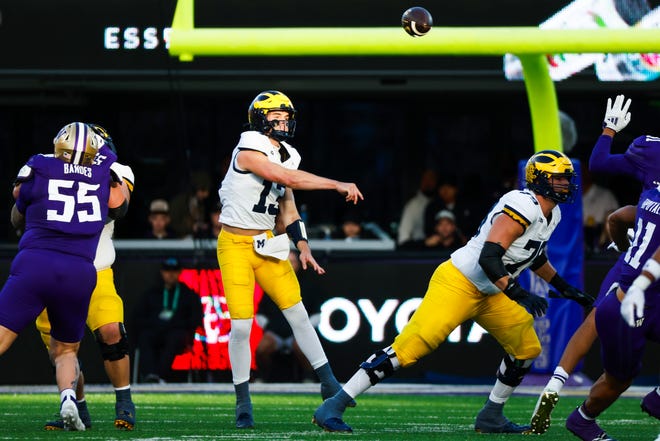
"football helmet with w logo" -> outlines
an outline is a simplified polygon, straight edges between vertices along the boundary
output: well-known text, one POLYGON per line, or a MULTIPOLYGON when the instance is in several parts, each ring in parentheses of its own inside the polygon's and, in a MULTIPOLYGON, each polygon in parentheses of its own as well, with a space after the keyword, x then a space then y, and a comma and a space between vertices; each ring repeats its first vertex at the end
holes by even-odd
POLYGON ((79 122, 73 122, 65 126, 61 129, 53 140, 55 156, 65 162, 80 165, 91 166, 99 148, 102 142, 98 135, 86 124, 79 122))

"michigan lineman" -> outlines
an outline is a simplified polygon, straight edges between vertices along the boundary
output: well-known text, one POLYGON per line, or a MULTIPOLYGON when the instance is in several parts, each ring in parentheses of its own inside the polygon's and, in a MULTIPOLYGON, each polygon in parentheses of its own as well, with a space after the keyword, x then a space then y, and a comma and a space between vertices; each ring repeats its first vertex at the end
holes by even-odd
MULTIPOLYGON (((135 407, 131 397, 129 348, 124 324, 123 301, 116 291, 112 266, 115 259, 115 251, 112 239, 114 228, 114 219, 108 217, 99 240, 94 261, 97 272, 97 282, 91 298, 87 318, 87 325, 92 332, 100 348, 105 370, 115 390, 116 399, 115 410, 116 414, 114 425, 120 429, 133 430, 135 423, 135 407)), ((91 420, 84 394, 84 377, 81 371, 76 392, 78 411, 87 430, 91 427, 91 420)), ((95 124, 88 124, 104 142, 99 151, 100 157, 110 157, 116 159, 116 150, 112 139, 104 128, 95 124)), ((128 208, 128 204, 134 185, 134 176, 130 167, 115 162, 115 167, 121 174, 129 195, 123 208, 124 212, 128 208)), ((51 327, 46 309, 36 319, 36 325, 47 348, 48 347, 51 327)), ((64 422, 60 419, 45 423, 45 430, 64 430, 64 422)))
POLYGON ((353 376, 335 396, 324 401, 314 414, 314 423, 328 431, 353 432, 342 419, 347 403, 400 368, 410 366, 437 348, 456 327, 471 318, 494 336, 506 352, 497 372, 497 379, 488 399, 476 418, 475 430, 484 433, 526 433, 531 428, 510 422, 503 414, 503 406, 530 368, 533 361, 541 352, 540 342, 533 327, 534 318, 545 314, 548 304, 546 299, 526 291, 515 279, 527 267, 558 289, 562 297, 580 301, 593 301, 590 297, 569 284, 558 274, 546 257, 546 244, 561 218, 559 203, 570 201, 576 192, 574 168, 567 156, 555 150, 544 150, 533 155, 526 164, 526 189, 510 191, 501 198, 483 221, 476 235, 435 270, 420 306, 391 345, 371 355, 353 376))
POLYGON ((290 98, 278 91, 270 90, 259 93, 249 106, 248 115, 250 130, 243 132, 232 154, 231 164, 219 190, 219 195, 223 209, 220 219, 223 227, 218 238, 217 255, 231 321, 229 352, 236 398, 236 427, 242 429, 255 427, 248 384, 250 373, 251 357, 249 338, 254 315, 253 292, 255 281, 261 286, 283 313, 292 330, 295 339, 321 381, 321 394, 324 399, 334 395, 340 388, 302 302, 298 280, 288 258, 290 244, 289 236, 300 252, 299 258, 303 269, 310 267, 319 275, 326 272, 315 260, 308 244, 305 227, 296 207, 292 190, 334 190, 345 196, 346 201, 356 204, 363 196, 356 185, 322 177, 297 169, 301 159, 299 152, 286 142, 293 137, 295 128, 295 110, 290 98), (280 233, 288 233, 273 236, 273 229, 280 233))

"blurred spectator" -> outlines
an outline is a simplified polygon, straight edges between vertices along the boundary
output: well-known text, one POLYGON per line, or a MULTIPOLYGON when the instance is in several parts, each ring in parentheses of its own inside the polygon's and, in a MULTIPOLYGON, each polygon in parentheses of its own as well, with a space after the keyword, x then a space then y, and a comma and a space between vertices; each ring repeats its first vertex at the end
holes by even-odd
POLYGON ((456 224, 456 216, 450 211, 444 208, 435 215, 435 224, 433 233, 424 240, 424 245, 426 249, 454 251, 462 246, 467 242, 465 237, 458 228, 456 224))
POLYGON ((137 337, 137 347, 139 351, 139 371, 144 382, 163 382, 172 376, 171 366, 175 356, 183 351, 193 340, 196 328, 202 325, 203 313, 201 301, 199 296, 179 280, 182 269, 180 262, 175 258, 169 258, 162 262, 160 271, 161 281, 142 295, 137 304, 134 311, 134 324, 137 337))
POLYGON ((177 236, 182 237, 207 237, 210 229, 210 225, 208 220, 210 187, 211 183, 210 175, 204 171, 196 171, 191 174, 191 190, 177 195, 171 200, 170 205, 171 226, 177 236))
MULTIPOLYGON (((258 369, 255 375, 256 380, 265 382, 276 381, 316 381, 316 377, 310 364, 302 352, 295 340, 291 329, 283 314, 268 295, 264 295, 259 305, 256 320, 263 330, 263 336, 256 349, 255 357, 258 369), (286 369, 283 376, 279 364, 289 364, 292 355, 297 364, 297 369, 286 369)), ((317 293, 311 292, 308 286, 303 283, 304 279, 300 279, 302 295, 305 299, 305 304, 310 317, 310 321, 314 327, 318 326, 320 315, 317 304, 314 300, 317 293)), ((298 256, 298 252, 292 250, 289 254, 289 259, 295 272, 300 273, 301 266, 298 256)))
POLYGON ((376 237, 372 231, 365 229, 361 213, 356 208, 351 208, 347 210, 342 219, 339 230, 336 234, 334 238, 347 241, 354 241, 364 239, 375 239, 376 237))
POLYGON ((437 213, 444 209, 448 210, 456 215, 456 209, 459 190, 456 175, 443 175, 437 188, 436 196, 428 203, 425 209, 424 220, 424 225, 425 237, 433 235, 435 226, 435 217, 437 213))
POLYGON ((223 225, 220 221, 220 215, 222 211, 222 204, 218 201, 213 207, 213 209, 209 213, 209 218, 210 228, 208 237, 210 238, 217 239, 218 235, 219 235, 223 225))
POLYGON ((150 225, 150 228, 145 235, 145 238, 152 239, 171 239, 177 237, 170 226, 170 222, 169 205, 167 201, 163 199, 156 199, 151 202, 148 218, 148 221, 150 225))
POLYGON ((602 249, 603 245, 609 241, 604 227, 608 215, 619 208, 619 204, 613 192, 606 188, 594 182, 592 176, 587 167, 582 168, 582 193, 583 215, 583 223, 586 252, 596 252, 602 249))
POLYGON ((424 217, 425 209, 430 201, 435 196, 438 180, 436 171, 429 169, 423 171, 417 193, 410 199, 406 203, 402 211, 398 229, 397 245, 401 246, 410 241, 423 241, 426 236, 424 228, 424 217))

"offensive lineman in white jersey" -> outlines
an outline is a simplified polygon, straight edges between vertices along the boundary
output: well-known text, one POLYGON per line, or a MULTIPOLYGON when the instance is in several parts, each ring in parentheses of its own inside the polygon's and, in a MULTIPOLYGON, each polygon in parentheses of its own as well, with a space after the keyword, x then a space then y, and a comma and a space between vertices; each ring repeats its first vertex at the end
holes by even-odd
MULTIPOLYGON (((114 424, 118 429, 133 430, 135 423, 135 406, 132 400, 130 382, 130 369, 129 346, 125 329, 123 302, 116 290, 112 268, 116 255, 112 237, 114 232, 114 219, 108 218, 99 239, 94 260, 94 265, 97 271, 97 283, 91 297, 88 311, 87 324, 99 346, 106 373, 115 390, 115 417, 114 424)), ((91 420, 84 392, 84 376, 81 370, 76 387, 76 397, 79 414, 86 429, 91 428, 91 420)), ((134 174, 129 166, 115 162, 113 171, 127 188, 127 198, 122 210, 127 210, 134 184, 134 174)), ((98 154, 116 155, 116 150, 112 139, 104 128, 95 124, 88 124, 104 142, 98 154)), ((51 325, 45 309, 36 320, 36 326, 46 347, 49 345, 51 325)), ((64 422, 60 419, 45 423, 45 430, 65 430, 64 422)))
POLYGON ((326 272, 312 256, 307 240, 305 227, 296 208, 292 190, 334 190, 345 196, 346 201, 355 204, 364 197, 354 183, 346 183, 322 177, 297 169, 301 158, 297 151, 285 141, 293 137, 295 128, 295 110, 289 98, 281 92, 270 90, 259 93, 249 106, 248 115, 250 130, 242 133, 238 145, 233 151, 230 166, 219 190, 222 212, 220 219, 223 227, 218 238, 217 255, 231 321, 229 349, 233 381, 236 394, 236 428, 243 429, 254 427, 249 387, 251 356, 249 340, 254 314, 253 292, 256 281, 284 314, 302 351, 319 377, 323 400, 333 395, 341 388, 334 375, 302 301, 298 280, 288 258, 291 239, 300 253, 299 259, 304 270, 309 266, 320 275, 326 272), (280 234, 274 237, 273 230, 280 234))
POLYGON ((476 418, 475 430, 484 433, 528 433, 531 427, 514 424, 503 415, 503 406, 530 368, 533 361, 541 352, 541 346, 533 326, 534 318, 545 314, 548 304, 546 299, 526 291, 515 279, 527 267, 559 290, 561 296, 576 300, 589 296, 566 282, 548 261, 545 250, 547 242, 562 216, 558 204, 572 199, 576 190, 574 167, 567 156, 555 150, 544 150, 532 156, 526 164, 526 189, 511 191, 503 196, 484 219, 476 235, 435 270, 422 302, 407 324, 391 345, 371 355, 353 376, 335 396, 324 401, 314 414, 314 422, 327 431, 353 432, 342 419, 347 403, 400 368, 410 366, 437 348, 457 326, 469 319, 474 320, 496 338, 506 353, 498 369, 496 382, 486 403, 476 418))

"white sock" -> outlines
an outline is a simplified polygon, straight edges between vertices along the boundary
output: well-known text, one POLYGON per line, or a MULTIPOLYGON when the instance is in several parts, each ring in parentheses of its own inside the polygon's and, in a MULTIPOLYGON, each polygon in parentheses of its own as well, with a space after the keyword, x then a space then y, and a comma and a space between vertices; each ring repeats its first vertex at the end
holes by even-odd
POLYGON ((557 366, 551 378, 546 385, 545 390, 550 390, 559 393, 570 375, 560 366, 557 366))
POLYGON ((503 383, 498 379, 495 384, 489 395, 489 400, 495 403, 501 404, 506 402, 513 392, 515 388, 507 385, 503 383))
MULTIPOLYGON (((344 391, 353 398, 354 398, 366 391, 372 386, 369 375, 365 369, 361 368, 345 383, 343 387, 344 391)), ((389 360, 392 364, 393 371, 399 370, 400 364, 391 346, 386 347, 382 350, 390 356, 389 360)), ((377 354, 374 354, 367 359, 367 362, 371 362, 375 358, 377 354)))
POLYGON ((230 335, 228 347, 231 365, 233 384, 240 384, 249 381, 250 376, 251 356, 250 342, 249 341, 253 319, 232 319, 230 335))
POLYGON ((373 385, 371 385, 369 377, 364 369, 360 368, 343 386, 344 391, 352 398, 354 398, 369 389, 373 385))
POLYGON ((310 363, 314 370, 328 362, 328 361, 321 344, 316 331, 311 324, 308 314, 302 302, 299 302, 293 306, 282 311, 292 330, 295 339, 304 355, 310 363))

